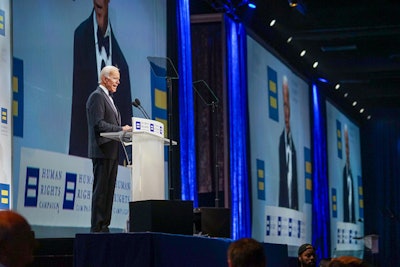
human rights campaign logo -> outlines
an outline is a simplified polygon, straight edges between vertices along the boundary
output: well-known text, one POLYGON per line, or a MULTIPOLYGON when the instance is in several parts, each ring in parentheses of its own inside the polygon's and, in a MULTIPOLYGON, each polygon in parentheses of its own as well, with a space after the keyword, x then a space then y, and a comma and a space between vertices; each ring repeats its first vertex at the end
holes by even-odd
POLYGON ((154 132, 154 125, 152 122, 150 125, 150 131, 153 132, 154 132))
POLYGON ((5 36, 5 11, 1 9, 0 10, 0 35, 5 36))
POLYGON ((140 130, 141 129, 141 125, 140 121, 136 121, 135 125, 136 129, 136 130, 140 130))
POLYGON ((0 183, 0 209, 2 210, 11 208, 10 207, 10 188, 9 184, 6 184, 0 183))
POLYGON ((66 209, 73 210, 74 208, 75 195, 76 191, 77 174, 71 173, 66 173, 65 189, 63 203, 63 209, 66 209))
POLYGON ((39 180, 39 168, 35 168, 29 167, 28 166, 26 174, 25 195, 24 206, 27 207, 36 207, 37 205, 38 198, 39 180))
POLYGON ((8 116, 8 110, 5 108, 1 108, 1 122, 5 124, 7 124, 8 120, 7 118, 8 116))

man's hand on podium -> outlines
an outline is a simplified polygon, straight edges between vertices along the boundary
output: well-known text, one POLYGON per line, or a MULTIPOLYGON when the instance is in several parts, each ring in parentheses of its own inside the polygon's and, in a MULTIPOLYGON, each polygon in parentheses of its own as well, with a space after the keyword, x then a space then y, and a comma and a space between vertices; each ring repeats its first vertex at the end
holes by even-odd
POLYGON ((126 125, 122 127, 122 130, 125 131, 132 131, 132 127, 128 125, 126 125))

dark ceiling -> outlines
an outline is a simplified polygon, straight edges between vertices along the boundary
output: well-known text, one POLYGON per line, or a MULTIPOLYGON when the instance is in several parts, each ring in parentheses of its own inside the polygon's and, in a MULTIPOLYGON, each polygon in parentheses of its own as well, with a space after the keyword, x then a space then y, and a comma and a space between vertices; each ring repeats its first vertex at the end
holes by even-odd
POLYGON ((257 0, 253 1, 258 7, 252 11, 246 4, 247 0, 190 0, 191 14, 208 13, 226 13, 247 25, 249 29, 262 39, 280 56, 304 77, 312 81, 316 81, 329 97, 335 101, 339 107, 357 119, 363 120, 367 118, 369 111, 375 108, 400 107, 400 0, 297 0, 297 7, 290 7, 288 0, 257 0), (321 77, 327 79, 327 84, 317 81, 321 77), (277 23, 272 27, 268 25, 273 18, 277 23), (315 61, 319 61, 317 68, 311 67, 315 61), (306 54, 302 58, 300 54, 302 50, 306 50, 306 54), (336 83, 340 83, 340 89, 335 89, 336 83), (291 43, 287 43, 288 37, 292 37, 291 43), (365 109, 364 113, 359 113, 361 107, 365 109), (357 101, 357 105, 353 106, 353 101, 357 101))

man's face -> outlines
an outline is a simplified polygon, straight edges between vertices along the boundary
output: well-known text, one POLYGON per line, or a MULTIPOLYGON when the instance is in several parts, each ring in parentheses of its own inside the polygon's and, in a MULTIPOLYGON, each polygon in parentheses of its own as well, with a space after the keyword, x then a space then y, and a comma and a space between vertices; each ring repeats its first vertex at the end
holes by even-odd
POLYGON ((96 15, 96 19, 99 27, 102 29, 103 33, 105 32, 107 26, 108 18, 108 8, 109 0, 93 0, 94 10, 96 15))
POLYGON ((115 93, 117 90, 117 88, 120 83, 120 75, 119 71, 112 71, 109 76, 110 77, 104 77, 103 79, 104 85, 111 93, 115 93))
POLYGON ((310 248, 309 248, 301 254, 298 258, 300 262, 302 267, 315 267, 316 265, 315 254, 314 249, 310 248))

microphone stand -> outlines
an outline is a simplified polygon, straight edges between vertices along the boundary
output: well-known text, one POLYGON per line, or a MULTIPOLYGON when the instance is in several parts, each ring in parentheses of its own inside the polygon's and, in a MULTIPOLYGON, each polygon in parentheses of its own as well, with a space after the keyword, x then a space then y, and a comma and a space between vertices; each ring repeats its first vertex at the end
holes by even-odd
POLYGON ((204 80, 201 80, 193 82, 193 87, 203 103, 207 106, 211 106, 212 116, 212 120, 213 140, 213 159, 214 163, 213 170, 214 183, 215 197, 215 207, 219 208, 219 175, 218 152, 218 132, 217 128, 218 128, 217 118, 218 104, 219 100, 217 96, 215 95, 213 91, 204 80))
POLYGON ((174 188, 172 176, 173 175, 172 170, 173 162, 173 138, 172 133, 173 135, 172 126, 173 128, 172 121, 172 91, 173 93, 172 81, 171 77, 166 77, 168 92, 168 105, 167 110, 168 108, 168 137, 169 141, 168 152, 168 174, 169 194, 169 198, 173 200, 174 198, 174 188))
POLYGON ((218 137, 217 122, 217 118, 216 114, 218 110, 218 106, 217 102, 213 101, 212 100, 211 106, 212 104, 212 109, 213 129, 213 133, 214 153, 214 169, 215 189, 215 207, 219 208, 219 179, 218 174, 219 174, 218 153, 218 137))

